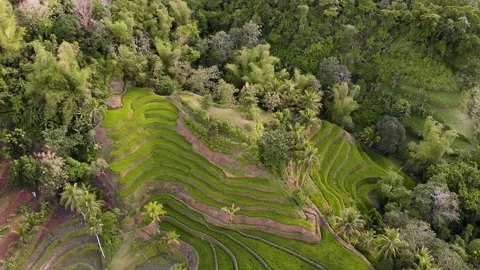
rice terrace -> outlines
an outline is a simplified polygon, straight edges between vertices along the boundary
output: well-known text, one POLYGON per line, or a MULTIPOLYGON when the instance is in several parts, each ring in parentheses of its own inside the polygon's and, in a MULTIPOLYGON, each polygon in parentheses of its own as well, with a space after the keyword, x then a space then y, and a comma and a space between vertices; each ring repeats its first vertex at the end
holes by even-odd
POLYGON ((59 0, 0 0, 0 270, 135 270, 295 270, 480 270, 480 0, 59 0))

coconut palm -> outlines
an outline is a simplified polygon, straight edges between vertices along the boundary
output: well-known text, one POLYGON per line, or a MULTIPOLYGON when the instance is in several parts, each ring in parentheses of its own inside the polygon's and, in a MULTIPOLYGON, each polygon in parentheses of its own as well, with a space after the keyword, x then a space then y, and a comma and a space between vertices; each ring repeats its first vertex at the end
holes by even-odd
POLYGON ((170 252, 173 253, 173 248, 176 247, 180 245, 180 243, 179 239, 180 235, 179 235, 174 231, 168 231, 165 237, 164 238, 165 241, 170 248, 170 252))
POLYGON ((81 203, 81 208, 80 206, 81 211, 85 213, 86 217, 90 218, 91 217, 95 217, 99 214, 101 213, 101 209, 103 204, 103 201, 97 199, 95 194, 91 192, 87 191, 84 190, 84 192, 81 203))
POLYGON ((361 236, 360 243, 362 247, 363 248, 367 250, 371 251, 375 250, 376 246, 375 238, 376 236, 374 231, 372 230, 370 230, 361 236))
POLYGON ((307 109, 300 111, 300 122, 305 125, 306 128, 307 126, 307 133, 308 133, 310 128, 314 126, 318 126, 320 121, 319 120, 317 117, 317 112, 311 109, 307 108, 307 109))
POLYGON ((364 128, 359 134, 360 139, 363 143, 369 147, 373 147, 372 146, 380 141, 381 137, 379 136, 374 128, 369 126, 369 127, 364 128))
POLYGON ((303 93, 302 98, 302 108, 309 109, 313 111, 318 111, 322 106, 322 102, 321 104, 322 98, 322 93, 317 91, 315 91, 312 89, 308 89, 303 93))
POLYGON ((318 153, 318 149, 314 147, 311 143, 307 142, 304 149, 302 151, 298 151, 295 161, 295 164, 297 172, 297 177, 299 181, 299 185, 302 186, 305 180, 310 177, 312 171, 320 165, 320 159, 318 153))
POLYGON ((64 188, 64 190, 61 194, 61 197, 60 202, 65 208, 69 208, 71 211, 78 212, 80 209, 84 194, 84 190, 81 188, 77 186, 77 183, 73 184, 67 183, 64 188))
POLYGON ((402 239, 401 235, 398 229, 387 228, 385 228, 385 233, 377 237, 377 241, 376 242, 379 253, 385 258, 395 258, 402 249, 407 247, 408 243, 402 239))
POLYGON ((221 208, 221 210, 225 212, 229 217, 230 223, 234 222, 233 221, 233 217, 235 216, 236 212, 240 211, 240 207, 236 207, 234 203, 233 202, 231 207, 224 206, 226 207, 221 208))
POLYGON ((428 249, 424 247, 418 249, 415 256, 417 260, 418 268, 420 270, 429 270, 438 269, 434 267, 432 263, 432 258, 428 249))
POLYGON ((90 234, 96 236, 96 239, 103 257, 104 259, 105 257, 105 255, 99 238, 98 235, 102 233, 103 227, 103 223, 102 225, 101 220, 95 217, 91 217, 89 221, 90 229, 90 234))
POLYGON ((163 205, 158 203, 157 201, 152 201, 154 202, 149 202, 148 204, 144 206, 144 214, 149 217, 152 221, 150 222, 155 222, 160 221, 161 216, 165 215, 166 213, 167 212, 163 209, 163 205))
POLYGON ((341 236, 346 239, 346 241, 350 243, 354 240, 358 238, 362 233, 362 231, 366 223, 361 214, 357 210, 350 208, 346 208, 342 213, 341 217, 335 217, 335 226, 337 230, 337 234, 341 236))

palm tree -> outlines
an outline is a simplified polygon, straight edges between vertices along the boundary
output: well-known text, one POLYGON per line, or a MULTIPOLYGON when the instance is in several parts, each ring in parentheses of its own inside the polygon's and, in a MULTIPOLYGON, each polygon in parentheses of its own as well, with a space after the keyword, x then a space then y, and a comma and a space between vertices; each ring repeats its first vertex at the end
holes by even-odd
POLYGON ((307 130, 307 134, 308 134, 311 127, 320 125, 319 124, 319 120, 317 117, 317 112, 311 109, 307 108, 307 109, 300 111, 300 121, 306 126, 307 130))
POLYGON ((387 227, 384 234, 380 235, 377 239, 377 246, 379 253, 383 255, 384 258, 394 258, 397 256, 401 249, 408 247, 408 243, 402 239, 398 229, 393 229, 387 227))
POLYGON ((170 248, 170 252, 173 253, 173 247, 176 247, 180 245, 180 243, 179 239, 180 235, 179 235, 174 231, 169 231, 164 238, 167 244, 170 248))
POLYGON ((90 234, 96 236, 96 239, 103 257, 104 259, 105 257, 105 256, 101 243, 99 239, 98 234, 101 234, 103 229, 103 225, 101 222, 101 220, 95 217, 91 217, 89 221, 90 229, 90 234))
POLYGON ((302 108, 309 109, 313 111, 318 111, 322 106, 322 102, 321 104, 322 98, 322 93, 320 92, 315 91, 312 89, 307 89, 302 96, 302 108))
POLYGON ((341 217, 335 217, 335 226, 337 229, 337 234, 345 238, 350 244, 353 240, 358 238, 362 233, 362 231, 366 223, 361 214, 357 210, 350 208, 346 208, 342 213, 341 217))
POLYGON ((312 143, 307 142, 303 151, 298 151, 296 156, 295 162, 297 173, 297 177, 299 180, 299 186, 303 185, 305 179, 309 178, 312 171, 320 165, 320 159, 318 153, 318 149, 311 144, 312 143))
POLYGON ((371 147, 375 144, 379 142, 381 138, 373 127, 370 126, 365 128, 359 134, 360 139, 363 143, 369 147, 371 147))
POLYGON ((67 183, 64 188, 64 190, 61 194, 61 196, 60 203, 66 208, 70 208, 71 211, 78 212, 80 209, 84 194, 84 190, 83 189, 78 187, 77 183, 73 184, 67 183))
POLYGON ((240 211, 240 207, 236 207, 234 203, 233 202, 231 207, 224 206, 226 207, 221 208, 221 210, 225 212, 229 217, 230 223, 234 222, 233 221, 233 217, 235 216, 236 212, 240 211))
POLYGON ((415 256, 418 262, 418 269, 421 270, 429 270, 438 269, 432 265, 432 258, 428 249, 424 247, 418 249, 415 256))
POLYGON ((24 222, 15 230, 12 232, 21 238, 19 240, 23 242, 25 242, 25 241, 27 237, 30 233, 32 228, 31 229, 31 224, 28 222, 24 222))
POLYGON ((84 212, 88 218, 92 217, 96 217, 97 215, 101 213, 101 209, 103 204, 103 200, 97 200, 96 196, 94 193, 87 191, 84 190, 84 193, 82 197, 80 209, 84 211, 84 212))
POLYGON ((163 205, 158 203, 157 201, 152 201, 154 202, 149 202, 148 204, 144 206, 144 214, 153 220, 150 222, 159 222, 161 217, 162 216, 166 214, 166 212, 163 208, 163 205))
POLYGON ((363 234, 360 240, 361 247, 369 251, 371 251, 375 250, 376 246, 375 239, 376 236, 374 231, 372 230, 370 230, 363 234))

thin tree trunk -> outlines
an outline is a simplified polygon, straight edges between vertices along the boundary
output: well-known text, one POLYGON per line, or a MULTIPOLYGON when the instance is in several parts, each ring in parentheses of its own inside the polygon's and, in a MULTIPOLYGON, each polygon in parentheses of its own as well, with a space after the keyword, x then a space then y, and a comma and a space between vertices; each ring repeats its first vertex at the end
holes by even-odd
POLYGON ((103 250, 99 239, 98 234, 95 234, 97 241, 98 244, 101 252, 104 259, 106 258, 103 250))

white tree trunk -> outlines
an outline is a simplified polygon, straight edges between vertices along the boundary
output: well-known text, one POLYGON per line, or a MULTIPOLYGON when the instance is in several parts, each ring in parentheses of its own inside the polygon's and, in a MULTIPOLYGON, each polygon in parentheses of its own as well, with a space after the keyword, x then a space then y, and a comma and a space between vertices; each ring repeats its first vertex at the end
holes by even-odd
POLYGON ((99 239, 98 234, 95 234, 97 241, 98 244, 101 252, 104 259, 106 258, 102 247, 99 239))

